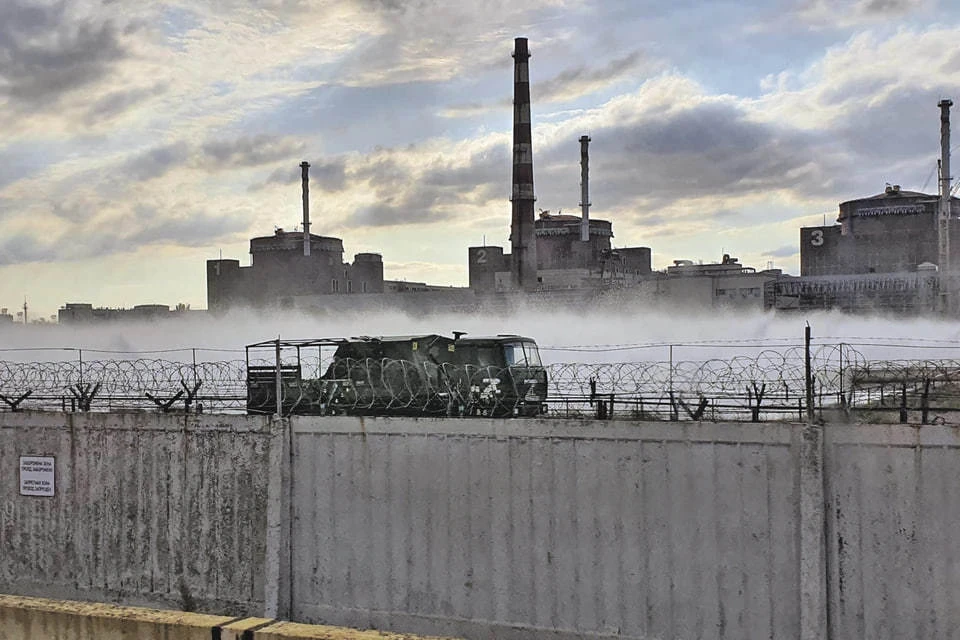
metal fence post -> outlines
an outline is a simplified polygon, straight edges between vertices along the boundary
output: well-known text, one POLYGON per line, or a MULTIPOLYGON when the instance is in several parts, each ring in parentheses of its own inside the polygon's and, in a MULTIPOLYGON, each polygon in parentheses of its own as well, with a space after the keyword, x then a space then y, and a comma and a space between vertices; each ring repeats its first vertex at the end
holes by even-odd
POLYGON ((811 329, 808 322, 805 328, 805 374, 806 390, 807 420, 811 424, 814 420, 814 398, 813 379, 811 365, 811 329))
POLYGON ((279 334, 276 343, 275 374, 276 396, 276 414, 278 418, 282 416, 282 381, 281 358, 281 350, 280 337, 279 334))

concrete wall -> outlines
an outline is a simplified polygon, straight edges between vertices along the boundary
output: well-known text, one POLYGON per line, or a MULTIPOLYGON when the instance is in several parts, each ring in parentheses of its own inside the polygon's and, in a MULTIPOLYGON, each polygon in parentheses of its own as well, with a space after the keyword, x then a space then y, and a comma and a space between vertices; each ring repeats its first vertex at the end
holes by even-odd
POLYGON ((960 492, 957 480, 960 476, 960 440, 957 428, 932 426, 922 428, 894 426, 881 428, 846 426, 830 430, 825 452, 828 469, 829 516, 827 534, 830 570, 828 574, 832 633, 835 638, 891 639, 896 638, 955 638, 960 627, 960 543, 956 534, 960 528, 960 492))
POLYGON ((333 420, 294 420, 293 619, 477 637, 528 638, 550 629, 550 637, 701 638, 797 637, 800 628, 799 515, 798 430, 788 425, 645 425, 543 421, 333 420))
POLYGON ((960 433, 951 427, 593 422, 542 420, 302 418, 271 422, 262 418, 139 414, 0 413, 0 550, 0 591, 169 607, 473 638, 823 638, 849 638, 948 637, 960 624, 960 560, 954 532, 960 529, 960 501, 952 487, 960 469, 960 433), (16 469, 19 455, 56 455, 56 497, 20 496, 16 469))
POLYGON ((82 414, 25 412, 0 414, 0 465, 4 479, 0 491, 0 592, 53 597, 93 599, 212 612, 250 613, 263 611, 269 421, 261 418, 143 414, 82 414), (56 456, 55 497, 19 496, 18 465, 20 455, 56 456))

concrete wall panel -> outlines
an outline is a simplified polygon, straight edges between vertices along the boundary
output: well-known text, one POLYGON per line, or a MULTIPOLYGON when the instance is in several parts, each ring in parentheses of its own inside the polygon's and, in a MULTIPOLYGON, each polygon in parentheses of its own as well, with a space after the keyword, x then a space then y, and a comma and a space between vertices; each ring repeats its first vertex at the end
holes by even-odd
POLYGON ((799 621, 797 478, 792 463, 795 429, 788 425, 687 425, 567 424, 545 421, 433 420, 294 419, 293 618, 357 626, 385 626, 418 632, 477 636, 481 627, 497 635, 534 636, 546 630, 586 637, 796 637, 799 621))
POLYGON ((944 427, 896 427, 873 428, 837 426, 828 430, 826 458, 829 469, 827 548, 831 560, 830 593, 832 604, 832 627, 837 637, 874 639, 912 637, 953 638, 960 616, 960 549, 955 540, 956 525, 960 524, 960 500, 955 489, 955 480, 960 474, 960 436, 955 429, 944 427))
POLYGON ((255 611, 263 604, 264 510, 266 495, 264 418, 175 417, 152 414, 72 414, 28 413, 0 414, 0 468, 5 469, 5 481, 0 489, 0 549, 17 549, 0 561, 0 591, 30 595, 91 598, 189 609, 255 611), (17 480, 20 455, 53 455, 56 460, 56 495, 52 497, 20 496, 17 480))

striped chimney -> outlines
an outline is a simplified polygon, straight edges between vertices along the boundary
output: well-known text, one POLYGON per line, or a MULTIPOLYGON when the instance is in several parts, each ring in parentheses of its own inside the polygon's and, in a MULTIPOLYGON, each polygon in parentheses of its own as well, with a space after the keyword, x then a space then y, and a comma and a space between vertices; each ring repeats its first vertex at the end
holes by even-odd
POLYGON ((530 102, 529 69, 529 55, 527 38, 516 38, 513 56, 515 62, 513 152, 511 245, 512 261, 512 271, 515 287, 522 289, 532 289, 536 287, 537 273, 535 231, 533 168, 530 102))
POLYGON ((589 197, 589 143, 591 140, 589 136, 583 135, 579 140, 581 147, 581 200, 580 204, 582 213, 581 222, 581 231, 580 240, 584 242, 589 241, 589 210, 590 206, 589 197))

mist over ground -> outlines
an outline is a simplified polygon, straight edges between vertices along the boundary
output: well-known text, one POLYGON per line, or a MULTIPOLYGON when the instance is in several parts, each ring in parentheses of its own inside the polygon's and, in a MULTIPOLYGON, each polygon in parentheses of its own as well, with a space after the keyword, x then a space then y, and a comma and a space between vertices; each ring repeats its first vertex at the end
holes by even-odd
POLYGON ((938 318, 855 316, 836 313, 793 314, 751 313, 704 309, 695 311, 663 310, 624 313, 527 310, 505 315, 452 313, 413 317, 399 312, 317 314, 241 311, 218 317, 196 314, 149 322, 108 322, 90 325, 0 326, 0 361, 36 362, 76 359, 76 349, 84 350, 83 360, 129 359, 138 357, 188 361, 193 357, 205 361, 243 359, 245 345, 266 340, 326 338, 464 332, 470 335, 520 334, 537 340, 545 363, 576 362, 580 363, 666 361, 672 344, 674 361, 693 361, 755 355, 764 350, 782 351, 803 345, 805 323, 810 323, 814 344, 844 344, 872 360, 960 359, 960 322, 938 318))

